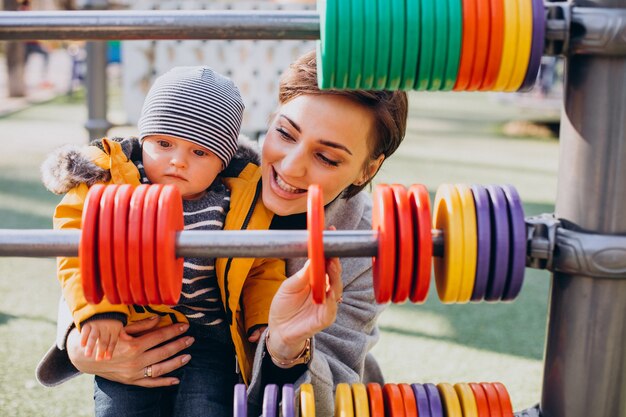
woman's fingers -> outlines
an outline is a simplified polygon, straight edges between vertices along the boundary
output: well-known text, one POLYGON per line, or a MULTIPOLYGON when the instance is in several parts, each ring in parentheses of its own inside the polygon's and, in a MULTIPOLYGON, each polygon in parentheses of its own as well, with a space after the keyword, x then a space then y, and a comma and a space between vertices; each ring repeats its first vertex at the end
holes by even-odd
POLYGON ((331 300, 336 302, 341 299, 343 293, 342 270, 341 264, 339 258, 331 258, 326 260, 326 270, 329 281, 329 289, 326 296, 331 298, 331 300))
POLYGON ((158 324, 158 319, 157 321, 158 316, 152 316, 150 318, 134 322, 128 325, 124 328, 125 332, 129 335, 137 335, 147 331, 153 328, 158 324))
POLYGON ((144 351, 151 349, 158 345, 168 341, 169 340, 179 336, 188 330, 189 325, 185 323, 179 323, 153 330, 141 336, 133 338, 144 351))
MULTIPOLYGON (((169 342, 156 348, 151 349, 143 354, 141 357, 141 362, 144 366, 153 365, 172 357, 190 346, 194 341, 194 337, 187 336, 169 342)), ((184 365, 185 362, 182 363, 174 369, 184 365)))
POLYGON ((309 274, 310 262, 311 261, 307 260, 303 267, 298 271, 290 277, 282 282, 280 290, 281 290, 287 293, 298 293, 306 289, 309 284, 309 274))

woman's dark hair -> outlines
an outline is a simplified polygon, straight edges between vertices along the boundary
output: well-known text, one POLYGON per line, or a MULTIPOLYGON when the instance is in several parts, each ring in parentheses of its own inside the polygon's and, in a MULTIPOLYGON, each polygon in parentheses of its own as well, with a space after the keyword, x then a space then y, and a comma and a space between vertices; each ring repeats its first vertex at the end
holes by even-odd
MULTIPOLYGON (((328 94, 341 96, 363 106, 372 112, 374 119, 373 137, 369 138, 370 152, 370 161, 384 155, 386 159, 394 153, 404 138, 406 130, 408 109, 408 101, 406 93, 402 91, 345 90, 320 90, 317 81, 316 53, 313 51, 303 55, 291 64, 281 77, 279 87, 279 102, 283 104, 301 95, 312 94, 322 95, 328 94)), ((343 193, 343 198, 349 198, 355 195, 368 185, 375 174, 360 185, 350 185, 343 193)))

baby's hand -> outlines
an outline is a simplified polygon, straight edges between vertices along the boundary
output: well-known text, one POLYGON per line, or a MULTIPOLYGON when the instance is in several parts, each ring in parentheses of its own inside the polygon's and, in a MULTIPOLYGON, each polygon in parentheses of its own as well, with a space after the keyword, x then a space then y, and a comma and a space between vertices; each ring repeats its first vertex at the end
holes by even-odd
POLYGON ((111 359, 114 350, 120 333, 124 326, 121 321, 113 319, 96 319, 85 324, 81 330, 81 346, 85 348, 85 356, 91 357, 97 347, 96 360, 111 359))

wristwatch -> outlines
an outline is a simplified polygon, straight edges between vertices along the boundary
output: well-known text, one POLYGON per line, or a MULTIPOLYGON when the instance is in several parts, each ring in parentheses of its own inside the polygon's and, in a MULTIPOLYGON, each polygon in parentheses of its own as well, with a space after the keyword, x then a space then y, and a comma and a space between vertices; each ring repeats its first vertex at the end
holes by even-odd
POLYGON ((301 364, 307 364, 311 359, 311 338, 306 339, 304 348, 294 359, 286 360, 282 360, 277 358, 275 354, 270 350, 269 343, 270 332, 268 331, 266 335, 265 346, 266 346, 266 350, 270 357, 273 363, 278 367, 284 369, 288 369, 301 364))

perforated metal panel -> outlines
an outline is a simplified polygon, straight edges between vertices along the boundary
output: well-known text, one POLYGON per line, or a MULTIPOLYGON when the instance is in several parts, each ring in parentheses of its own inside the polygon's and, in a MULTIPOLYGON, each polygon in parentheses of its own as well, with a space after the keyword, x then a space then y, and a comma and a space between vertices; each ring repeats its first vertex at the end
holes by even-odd
MULTIPOLYGON (((164 40, 160 41, 122 41, 123 89, 123 97, 124 109, 129 123, 136 124, 140 115, 142 104, 150 86, 156 77, 173 67, 184 65, 208 65, 217 71, 231 78, 240 89, 246 108, 243 121, 242 132, 251 136, 256 136, 264 132, 267 127, 269 116, 276 109, 278 84, 280 73, 298 56, 315 48, 315 41, 231 40, 200 40, 178 41, 164 40)), ((174 10, 178 9, 189 10, 205 9, 211 10, 315 10, 315 2, 291 1, 201 1, 197 0, 181 1, 164 1, 142 0, 129 3, 129 7, 135 9, 174 10)))

